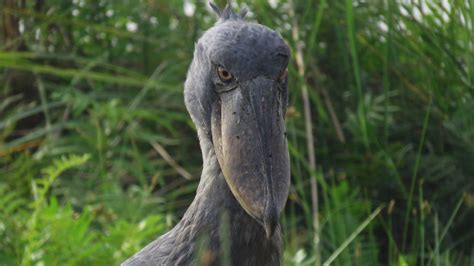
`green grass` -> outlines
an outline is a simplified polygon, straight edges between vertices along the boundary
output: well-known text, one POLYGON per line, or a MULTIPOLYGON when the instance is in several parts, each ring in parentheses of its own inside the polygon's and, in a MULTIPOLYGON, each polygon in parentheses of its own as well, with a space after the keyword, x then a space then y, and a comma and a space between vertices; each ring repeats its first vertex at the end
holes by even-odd
MULTIPOLYGON (((247 5, 251 11, 248 17, 279 31, 292 48, 293 58, 289 67, 290 101, 287 116, 288 137, 291 159, 292 188, 282 222, 285 238, 285 265, 406 265, 473 265, 474 261, 474 115, 474 1, 349 1, 284 1, 235 1, 238 8, 247 5), (317 183, 317 190, 311 189, 312 177, 317 183)), ((18 19, 19 35, 4 29, 0 39, 0 265, 105 265, 118 263, 176 224, 193 198, 201 168, 201 158, 195 130, 183 104, 183 84, 197 38, 216 21, 203 1, 120 1, 72 2, 53 0, 37 6, 29 2, 20 7, 2 5, 2 17, 18 19), (183 8, 186 3, 195 5, 194 15, 186 16, 183 8)))

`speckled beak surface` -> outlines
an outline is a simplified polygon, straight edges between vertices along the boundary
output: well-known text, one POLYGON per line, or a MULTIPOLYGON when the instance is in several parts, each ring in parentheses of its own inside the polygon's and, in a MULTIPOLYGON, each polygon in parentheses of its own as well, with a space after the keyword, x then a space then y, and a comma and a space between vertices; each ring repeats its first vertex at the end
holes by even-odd
POLYGON ((272 236, 278 223, 279 216, 284 207, 288 195, 290 179, 290 172, 289 159, 284 120, 285 101, 283 93, 283 84, 276 80, 261 75, 238 85, 235 89, 219 94, 220 99, 213 107, 213 115, 211 119, 214 148, 225 179, 235 197, 244 210, 264 227, 268 237, 272 236))

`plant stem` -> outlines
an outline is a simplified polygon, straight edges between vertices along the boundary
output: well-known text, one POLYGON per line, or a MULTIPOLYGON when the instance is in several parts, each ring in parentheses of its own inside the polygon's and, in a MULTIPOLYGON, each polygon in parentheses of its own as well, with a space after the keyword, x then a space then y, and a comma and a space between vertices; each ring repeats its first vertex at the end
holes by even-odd
POLYGON ((312 210, 313 216, 314 238, 315 260, 315 265, 321 265, 320 238, 319 218, 318 211, 319 207, 318 196, 318 190, 316 178, 316 160, 313 134, 311 110, 307 85, 305 79, 305 71, 306 73, 305 64, 303 58, 303 45, 299 35, 299 28, 295 12, 294 4, 292 0, 289 0, 289 7, 290 18, 292 18, 292 37, 296 47, 296 64, 299 80, 301 84, 305 124, 305 131, 307 144, 311 188, 312 210))

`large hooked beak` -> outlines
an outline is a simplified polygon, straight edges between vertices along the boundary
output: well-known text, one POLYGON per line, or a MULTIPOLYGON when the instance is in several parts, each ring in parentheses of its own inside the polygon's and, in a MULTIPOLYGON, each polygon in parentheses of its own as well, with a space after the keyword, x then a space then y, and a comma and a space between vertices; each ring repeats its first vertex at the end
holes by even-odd
POLYGON ((243 209, 264 227, 268 238, 272 236, 278 225, 279 216, 285 205, 288 195, 290 179, 290 170, 284 115, 286 100, 282 95, 282 84, 272 79, 261 76, 245 82, 242 82, 233 90, 219 94, 220 100, 214 107, 212 121, 212 137, 218 160, 225 179, 233 194, 243 209))

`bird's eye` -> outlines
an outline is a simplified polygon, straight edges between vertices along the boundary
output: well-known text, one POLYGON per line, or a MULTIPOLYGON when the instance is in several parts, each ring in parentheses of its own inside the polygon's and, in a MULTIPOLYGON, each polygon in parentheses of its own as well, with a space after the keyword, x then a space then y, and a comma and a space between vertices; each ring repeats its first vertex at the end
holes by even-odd
POLYGON ((220 66, 219 66, 217 70, 219 78, 224 82, 228 82, 232 80, 233 79, 233 75, 228 71, 224 68, 220 66))

